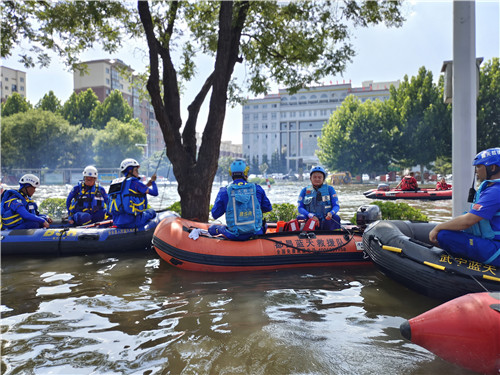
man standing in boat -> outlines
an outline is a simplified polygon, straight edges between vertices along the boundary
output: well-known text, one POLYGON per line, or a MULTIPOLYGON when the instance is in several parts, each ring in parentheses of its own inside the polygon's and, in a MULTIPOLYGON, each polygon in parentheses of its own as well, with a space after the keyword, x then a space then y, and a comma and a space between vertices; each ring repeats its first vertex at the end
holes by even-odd
POLYGON ((304 229, 307 230, 313 230, 316 228, 323 230, 330 230, 339 229, 341 220, 337 213, 339 209, 337 194, 334 188, 325 183, 326 177, 326 172, 322 166, 315 166, 310 171, 310 177, 311 185, 302 189, 299 195, 298 202, 298 209, 299 213, 298 220, 307 220, 304 229))
POLYGON ((231 240, 245 240, 254 235, 264 234, 265 230, 262 224, 262 214, 268 212, 272 211, 272 206, 264 191, 260 185, 247 182, 249 168, 244 160, 238 159, 233 161, 228 172, 234 181, 226 187, 222 187, 219 191, 211 212, 213 218, 217 219, 226 213, 226 225, 213 225, 209 227, 209 233, 214 236, 220 234, 231 240))
POLYGON ((138 171, 140 166, 136 160, 130 158, 122 161, 120 169, 124 177, 118 178, 112 181, 108 192, 110 201, 109 206, 109 210, 113 217, 113 224, 120 228, 136 228, 145 225, 149 220, 156 218, 156 213, 154 209, 148 209, 147 194, 154 196, 158 196, 158 191, 156 183, 156 173, 151 177, 147 184, 143 184, 140 180, 138 171))
POLYGON ((468 212, 447 222, 439 224, 429 233, 429 239, 454 255, 476 260, 482 263, 500 266, 500 147, 488 149, 477 154, 473 162, 477 178, 481 183, 475 195, 474 200, 468 212))
POLYGON ((68 223, 78 225, 87 225, 93 223, 99 222, 104 220, 107 212, 108 195, 103 187, 101 187, 97 181, 98 175, 97 169, 93 166, 87 166, 83 172, 83 180, 77 185, 73 187, 67 198, 66 204, 68 211, 68 223))
POLYGON ((38 177, 32 174, 27 174, 22 176, 19 182, 20 186, 20 190, 7 190, 2 194, 1 209, 1 213, 2 229, 29 229, 48 228, 52 222, 51 218, 45 215, 38 214, 38 207, 35 201, 31 198, 35 192, 36 188, 40 186, 40 181, 38 177))

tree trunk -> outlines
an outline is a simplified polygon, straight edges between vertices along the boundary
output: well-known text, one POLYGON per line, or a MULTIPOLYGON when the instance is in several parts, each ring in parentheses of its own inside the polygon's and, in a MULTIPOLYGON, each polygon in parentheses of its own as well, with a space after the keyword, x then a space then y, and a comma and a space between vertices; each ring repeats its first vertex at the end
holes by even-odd
POLYGON ((249 2, 238 2, 222 1, 220 7, 218 41, 214 70, 202 86, 199 93, 188 108, 189 115, 181 136, 180 129, 182 124, 177 76, 170 54, 170 42, 180 2, 172 2, 168 12, 168 24, 165 30, 166 37, 158 39, 155 34, 154 25, 147 1, 138 1, 138 11, 147 37, 150 59, 150 74, 147 85, 156 117, 162 131, 167 148, 167 155, 173 166, 173 171, 178 183, 178 190, 181 200, 182 217, 204 222, 208 221, 210 200, 213 180, 217 171, 220 145, 227 101, 228 84, 232 75, 236 62, 242 62, 238 56, 241 34, 249 6, 249 2), (196 149, 196 125, 199 111, 210 89, 212 90, 209 107, 209 112, 202 138, 202 142, 198 151, 196 149), (163 70, 163 90, 160 89, 159 62, 158 55, 161 57, 163 70))

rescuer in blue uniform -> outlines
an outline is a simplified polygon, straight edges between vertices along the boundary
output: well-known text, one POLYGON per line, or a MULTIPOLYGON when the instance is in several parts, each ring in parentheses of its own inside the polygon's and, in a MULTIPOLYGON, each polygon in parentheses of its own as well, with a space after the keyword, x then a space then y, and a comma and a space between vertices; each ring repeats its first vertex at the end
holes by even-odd
POLYGON ((32 174, 27 174, 22 176, 19 182, 20 186, 20 190, 7 190, 2 194, 1 211, 2 229, 29 229, 48 228, 52 222, 52 219, 46 215, 40 215, 38 212, 38 207, 35 201, 31 199, 37 187, 41 185, 38 177, 32 174))
POLYGON ((323 167, 317 166, 310 169, 310 177, 311 185, 302 189, 299 195, 298 202, 298 210, 300 215, 296 218, 299 220, 306 220, 305 230, 312 230, 308 228, 312 221, 319 223, 319 229, 324 230, 332 230, 340 228, 340 218, 337 214, 339 207, 337 195, 335 189, 324 182, 327 175, 323 167))
POLYGON ((268 212, 272 211, 272 206, 264 191, 260 185, 247 182, 249 168, 243 160, 234 160, 230 167, 229 172, 234 181, 226 187, 220 188, 211 212, 214 220, 226 214, 226 225, 213 225, 209 227, 209 233, 214 236, 221 234, 227 238, 233 240, 245 240, 254 235, 264 234, 265 230, 262 224, 262 214, 268 212))
POLYGON ((66 204, 68 211, 68 221, 70 224, 85 225, 102 221, 105 219, 108 199, 108 195, 103 187, 101 187, 97 181, 98 175, 97 169, 93 166, 87 166, 83 172, 83 180, 77 185, 73 187, 67 198, 66 204))
POLYGON ((109 197, 109 210, 113 217, 113 224, 120 228, 135 228, 146 225, 145 224, 156 217, 156 213, 154 209, 148 209, 147 194, 154 196, 158 196, 158 191, 156 183, 156 173, 151 177, 147 184, 143 184, 140 180, 138 170, 140 166, 136 160, 132 159, 124 159, 120 165, 120 169, 124 176, 113 180, 108 191, 109 197))
POLYGON ((500 147, 488 149, 477 154, 473 162, 477 178, 481 183, 477 191, 473 202, 468 212, 449 221, 437 225, 429 234, 429 239, 455 256, 461 256, 498 267, 500 266, 500 147))

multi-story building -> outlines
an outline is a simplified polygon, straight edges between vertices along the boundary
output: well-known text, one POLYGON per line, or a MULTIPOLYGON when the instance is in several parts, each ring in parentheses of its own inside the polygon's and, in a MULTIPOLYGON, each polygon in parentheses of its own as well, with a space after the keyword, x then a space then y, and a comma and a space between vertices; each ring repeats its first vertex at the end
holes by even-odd
POLYGON ((273 154, 284 154, 286 161, 286 168, 296 170, 318 163, 318 159, 315 153, 318 148, 317 142, 323 127, 333 113, 342 103, 348 95, 355 95, 362 101, 379 99, 383 101, 389 98, 389 89, 391 85, 399 87, 399 81, 389 82, 382 82, 364 81, 361 87, 353 88, 350 83, 334 84, 311 87, 300 90, 291 96, 286 89, 280 89, 279 93, 267 95, 263 98, 251 99, 243 106, 243 156, 251 162, 256 159, 258 163, 262 162, 265 154, 270 161, 273 154))
POLYGON ((162 133, 158 123, 155 118, 154 110, 150 103, 146 100, 141 100, 139 90, 133 81, 134 77, 133 70, 121 60, 102 59, 83 62, 87 65, 86 72, 75 71, 73 75, 74 90, 77 94, 90 88, 94 91, 101 102, 114 90, 118 90, 122 93, 123 97, 133 109, 134 117, 139 119, 144 126, 147 137, 147 146, 145 150, 146 157, 152 156, 155 152, 163 150, 165 145, 162 133))
POLYGON ((27 93, 26 80, 26 72, 13 69, 4 66, 0 66, 0 73, 1 77, 0 84, 1 102, 5 102, 8 96, 12 95, 12 93, 16 92, 25 98, 27 93))

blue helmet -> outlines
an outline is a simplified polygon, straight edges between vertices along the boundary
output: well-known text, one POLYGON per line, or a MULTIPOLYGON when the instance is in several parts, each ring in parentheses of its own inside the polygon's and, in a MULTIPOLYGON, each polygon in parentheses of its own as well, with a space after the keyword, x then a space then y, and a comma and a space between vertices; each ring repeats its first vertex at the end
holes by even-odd
POLYGON ((327 176, 327 174, 324 168, 320 166, 314 166, 316 167, 312 167, 312 169, 310 171, 310 175, 315 172, 319 172, 323 173, 325 180, 327 176))
POLYGON ((476 155, 476 156, 473 161, 473 166, 480 165, 490 166, 491 165, 496 165, 500 166, 500 147, 496 147, 498 148, 492 148, 482 151, 476 155))
POLYGON ((245 179, 248 177, 248 173, 250 168, 243 159, 235 159, 231 164, 229 169, 229 173, 233 178, 236 177, 244 177, 245 179))

